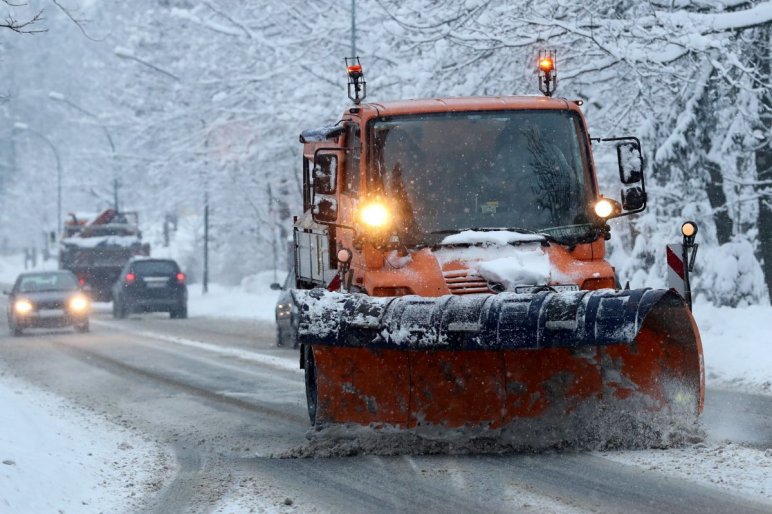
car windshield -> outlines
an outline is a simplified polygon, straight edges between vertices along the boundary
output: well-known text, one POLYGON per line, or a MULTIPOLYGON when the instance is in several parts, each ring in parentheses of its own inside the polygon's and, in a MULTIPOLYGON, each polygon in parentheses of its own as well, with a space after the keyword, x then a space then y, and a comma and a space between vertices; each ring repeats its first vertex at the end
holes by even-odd
POLYGON ((173 275, 178 272, 178 268, 175 262, 171 261, 160 261, 149 260, 145 261, 138 261, 133 264, 133 272, 142 276, 160 276, 173 275))
POLYGON ((595 193, 589 175, 585 139, 580 118, 569 110, 522 110, 518 111, 462 112, 381 118, 374 123, 374 179, 394 207, 401 238, 407 244, 436 243, 449 233, 472 228, 499 229, 515 228, 546 233, 560 240, 594 239, 595 233, 589 208, 595 193))
POLYGON ((43 273, 20 276, 16 291, 23 293, 29 293, 47 291, 71 291, 78 288, 78 283, 76 278, 72 275, 68 273, 43 273))

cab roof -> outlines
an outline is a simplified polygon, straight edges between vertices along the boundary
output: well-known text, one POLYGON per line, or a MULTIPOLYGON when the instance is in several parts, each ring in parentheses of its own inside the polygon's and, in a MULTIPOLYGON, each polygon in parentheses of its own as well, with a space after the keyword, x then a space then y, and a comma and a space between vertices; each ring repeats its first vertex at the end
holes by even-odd
POLYGON ((365 103, 359 106, 364 110, 375 110, 378 116, 399 115, 444 112, 525 109, 565 109, 578 110, 578 103, 562 98, 554 98, 538 95, 531 96, 465 97, 454 97, 404 100, 365 103))

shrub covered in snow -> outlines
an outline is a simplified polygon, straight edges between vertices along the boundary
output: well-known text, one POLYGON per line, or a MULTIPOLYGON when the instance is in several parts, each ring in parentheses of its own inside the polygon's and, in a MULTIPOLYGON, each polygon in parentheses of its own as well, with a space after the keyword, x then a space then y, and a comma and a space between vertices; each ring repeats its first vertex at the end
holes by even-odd
POLYGON ((697 296, 701 296, 717 306, 725 305, 734 307, 769 303, 763 272, 755 257, 753 247, 748 241, 736 240, 710 250, 710 255, 700 260, 693 281, 693 288, 697 296))

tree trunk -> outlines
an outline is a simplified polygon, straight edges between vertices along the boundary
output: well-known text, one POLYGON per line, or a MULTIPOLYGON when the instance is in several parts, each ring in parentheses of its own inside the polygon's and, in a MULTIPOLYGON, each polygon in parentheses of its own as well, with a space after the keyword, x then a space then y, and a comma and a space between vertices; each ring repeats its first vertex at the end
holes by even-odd
MULTIPOLYGON (((758 84, 762 89, 759 105, 759 113, 760 129, 764 136, 755 153, 757 176, 757 181, 761 183, 772 180, 772 93, 769 88, 762 84, 758 84)), ((770 298, 772 299, 772 186, 760 186, 757 190, 759 197, 759 215, 758 219, 759 247, 765 279, 770 298)), ((766 27, 760 29, 761 33, 759 48, 768 49, 760 52, 758 60, 760 80, 767 85, 771 79, 770 70, 770 57, 768 50, 772 42, 772 28, 766 27)))
POLYGON ((732 234, 732 221, 727 208, 726 196, 723 190, 723 180, 720 166, 714 162, 706 160, 702 163, 706 168, 708 172, 710 180, 706 183, 706 191, 709 202, 712 209, 718 244, 720 245, 730 241, 732 234))

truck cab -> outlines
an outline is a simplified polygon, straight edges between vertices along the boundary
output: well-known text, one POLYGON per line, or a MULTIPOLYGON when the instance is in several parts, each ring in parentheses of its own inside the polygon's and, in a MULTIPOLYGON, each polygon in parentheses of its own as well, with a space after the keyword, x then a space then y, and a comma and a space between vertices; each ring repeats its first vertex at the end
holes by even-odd
POLYGON ((623 191, 621 202, 603 198, 599 193, 588 131, 579 101, 547 97, 503 97, 446 98, 358 104, 346 111, 337 126, 302 132, 304 213, 295 225, 298 288, 328 286, 337 276, 339 251, 351 256, 344 286, 374 296, 398 296, 408 294, 428 296, 504 291, 527 286, 564 286, 588 289, 615 287, 614 269, 604 260, 609 218, 641 211, 645 206, 640 145, 635 138, 616 138, 623 191), (479 267, 470 249, 503 240, 516 247, 532 238, 543 243, 533 257, 534 262, 548 258, 550 271, 535 278, 479 267))

